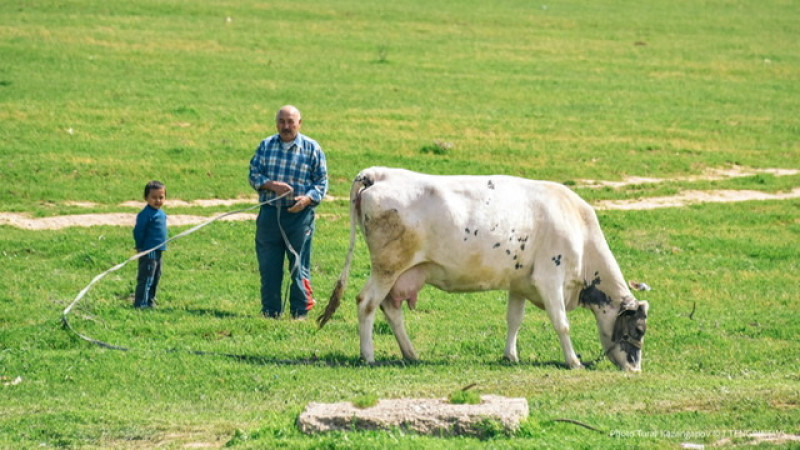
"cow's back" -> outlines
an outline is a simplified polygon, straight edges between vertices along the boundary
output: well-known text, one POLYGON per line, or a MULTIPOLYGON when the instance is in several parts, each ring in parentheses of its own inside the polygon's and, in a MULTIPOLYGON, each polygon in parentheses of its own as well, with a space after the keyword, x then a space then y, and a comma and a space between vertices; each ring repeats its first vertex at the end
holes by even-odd
POLYGON ((536 262, 560 256, 566 261, 568 256, 580 260, 584 243, 596 227, 596 219, 592 208, 565 186, 550 182, 529 180, 507 176, 434 176, 404 170, 375 167, 361 172, 372 183, 360 195, 359 219, 369 246, 374 269, 389 274, 419 266, 426 270, 429 283, 449 291, 466 291, 509 288, 520 280, 528 280, 536 262))

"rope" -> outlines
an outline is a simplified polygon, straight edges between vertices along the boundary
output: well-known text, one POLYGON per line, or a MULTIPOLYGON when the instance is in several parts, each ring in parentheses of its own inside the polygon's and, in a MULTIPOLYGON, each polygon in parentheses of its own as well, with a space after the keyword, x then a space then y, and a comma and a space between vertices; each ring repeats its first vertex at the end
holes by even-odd
MULTIPOLYGON (((295 251, 285 231, 281 225, 281 209, 277 207, 277 220, 280 232, 285 244, 294 257, 294 263, 289 273, 289 277, 286 288, 284 291, 283 310, 286 311, 286 306, 289 300, 292 281, 294 274, 299 271, 301 263, 300 256, 303 252, 307 242, 305 238, 299 252, 295 251)), ((306 230, 306 234, 308 234, 310 230, 306 230)))
MULTIPOLYGON (((275 202, 292 193, 291 190, 279 196, 274 198, 243 209, 228 212, 215 217, 182 232, 175 236, 168 239, 161 244, 148 250, 142 251, 132 256, 125 261, 112 267, 93 278, 89 284, 81 290, 75 298, 65 309, 62 313, 61 320, 63 327, 67 329, 85 341, 95 344, 108 349, 126 351, 131 350, 125 347, 111 344, 101 341, 85 335, 79 332, 73 327, 69 321, 68 316, 72 310, 88 292, 93 286, 109 274, 120 269, 129 263, 136 260, 149 253, 165 246, 169 243, 173 241, 189 235, 205 227, 210 224, 230 215, 238 214, 249 211, 267 204, 275 202)), ((279 222, 279 228, 287 246, 293 254, 297 255, 286 237, 285 233, 279 222)), ((214 354, 209 352, 190 351, 191 353, 200 354, 214 354)), ((223 355, 226 356, 236 356, 234 355, 223 355)))
POLYGON ((554 422, 559 422, 568 423, 580 426, 588 429, 594 431, 601 433, 607 433, 603 430, 595 427, 577 420, 566 418, 557 418, 551 420, 554 422))

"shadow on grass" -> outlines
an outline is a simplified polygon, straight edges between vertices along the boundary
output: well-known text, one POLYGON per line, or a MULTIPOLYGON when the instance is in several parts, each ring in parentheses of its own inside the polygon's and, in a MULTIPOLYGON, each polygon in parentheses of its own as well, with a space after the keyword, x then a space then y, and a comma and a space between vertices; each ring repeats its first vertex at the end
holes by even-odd
MULTIPOLYGON (((448 359, 410 361, 405 359, 383 358, 367 365, 356 353, 346 355, 340 352, 331 352, 320 355, 315 354, 306 358, 282 358, 270 356, 241 354, 210 351, 172 348, 163 350, 168 353, 187 353, 200 356, 208 356, 228 358, 240 362, 255 365, 308 366, 333 367, 427 367, 450 366, 458 363, 448 359)), ((223 318, 249 318, 253 316, 246 314, 239 314, 220 310, 200 308, 189 309, 159 308, 155 311, 165 313, 182 312, 200 316, 223 318)), ((568 369, 563 361, 525 361, 513 363, 503 359, 491 361, 475 361, 474 363, 489 366, 518 366, 540 368, 549 368, 568 369)), ((127 347, 115 345, 83 335, 73 328, 66 317, 62 317, 62 326, 72 332, 74 336, 96 345, 113 350, 128 351, 133 349, 127 347)), ((595 370, 597 365, 604 360, 604 354, 596 359, 583 363, 584 369, 595 370)))
POLYGON ((554 368, 567 370, 566 364, 562 361, 557 361, 553 360, 549 361, 531 361, 511 362, 505 359, 501 359, 494 362, 488 363, 486 364, 491 366, 518 367, 549 368, 554 368))
POLYGON ((175 311, 187 313, 193 315, 207 317, 212 317, 220 319, 231 318, 249 318, 253 315, 233 313, 234 312, 211 309, 201 308, 195 308, 193 309, 184 309, 178 310, 168 309, 164 309, 164 311, 175 311))
POLYGON ((192 351, 193 354, 225 357, 249 364, 260 365, 285 365, 333 367, 400 367, 423 366, 435 366, 446 365, 447 363, 443 361, 438 362, 412 361, 397 359, 378 360, 370 364, 365 363, 359 356, 349 356, 338 353, 330 353, 320 356, 314 355, 308 358, 300 358, 294 359, 278 358, 260 355, 253 355, 231 354, 211 352, 192 351))
MULTIPOLYGON (((453 361, 443 360, 426 360, 412 361, 400 359, 380 359, 370 364, 365 363, 359 356, 350 356, 339 353, 330 353, 318 356, 315 355, 307 358, 280 358, 261 355, 249 355, 196 351, 191 351, 193 354, 226 357, 241 362, 256 365, 318 366, 323 367, 369 367, 373 368, 390 367, 394 368, 401 367, 435 367, 456 365, 453 361)), ((475 363, 490 366, 512 367, 517 366, 537 368, 552 368, 564 370, 569 370, 563 361, 526 361, 515 363, 504 360, 482 362, 475 363)), ((583 362, 585 370, 598 370, 597 366, 602 360, 583 362)))

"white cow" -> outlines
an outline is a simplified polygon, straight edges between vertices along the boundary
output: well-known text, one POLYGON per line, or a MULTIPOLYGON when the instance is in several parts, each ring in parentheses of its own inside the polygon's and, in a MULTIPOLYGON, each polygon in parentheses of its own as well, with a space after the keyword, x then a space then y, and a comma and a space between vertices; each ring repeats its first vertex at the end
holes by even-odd
POLYGON ((361 228, 369 248, 372 270, 369 278, 357 297, 361 350, 361 356, 369 363, 375 362, 372 335, 376 308, 381 307, 394 334, 404 358, 416 361, 417 355, 408 337, 403 323, 402 302, 407 300, 411 310, 415 307, 419 290, 427 283, 448 292, 468 292, 492 290, 508 290, 506 359, 518 362, 516 339, 523 318, 526 299, 547 312, 558 336, 568 368, 580 368, 581 363, 572 346, 566 312, 582 305, 594 313, 606 356, 621 369, 638 371, 641 367, 641 352, 649 304, 632 295, 602 233, 593 208, 565 186, 551 182, 529 180, 507 176, 434 176, 401 169, 373 167, 364 170, 354 179, 350 195, 351 235, 345 265, 325 311, 317 320, 321 328, 337 309, 346 286, 356 238, 356 224, 361 228))

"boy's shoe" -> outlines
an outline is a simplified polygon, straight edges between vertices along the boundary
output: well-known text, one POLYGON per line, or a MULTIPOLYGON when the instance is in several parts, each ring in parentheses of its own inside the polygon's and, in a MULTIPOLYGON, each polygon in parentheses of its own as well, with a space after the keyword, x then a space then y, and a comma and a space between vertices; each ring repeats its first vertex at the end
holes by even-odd
POLYGON ((277 312, 262 311, 261 314, 264 318, 273 319, 279 319, 281 316, 281 314, 277 312))

